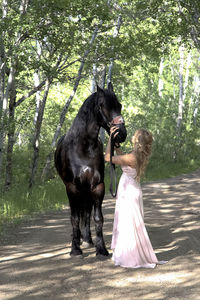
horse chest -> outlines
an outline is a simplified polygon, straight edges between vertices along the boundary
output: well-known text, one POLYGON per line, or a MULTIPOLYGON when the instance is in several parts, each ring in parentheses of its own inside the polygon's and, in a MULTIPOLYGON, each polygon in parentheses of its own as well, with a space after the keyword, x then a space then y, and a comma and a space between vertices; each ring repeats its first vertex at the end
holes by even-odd
POLYGON ((92 187, 93 188, 101 182, 103 178, 103 173, 98 169, 90 166, 84 165, 83 165, 76 171, 78 171, 75 175, 74 181, 82 185, 88 186, 88 185, 92 187))

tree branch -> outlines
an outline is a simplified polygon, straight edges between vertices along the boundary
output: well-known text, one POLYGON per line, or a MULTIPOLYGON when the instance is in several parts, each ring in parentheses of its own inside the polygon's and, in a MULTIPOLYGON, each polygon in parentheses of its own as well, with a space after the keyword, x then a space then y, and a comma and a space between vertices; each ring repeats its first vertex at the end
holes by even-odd
POLYGON ((39 85, 34 88, 29 92, 25 95, 20 98, 15 104, 15 107, 19 106, 24 100, 28 98, 34 94, 38 91, 45 85, 46 79, 42 81, 39 85))

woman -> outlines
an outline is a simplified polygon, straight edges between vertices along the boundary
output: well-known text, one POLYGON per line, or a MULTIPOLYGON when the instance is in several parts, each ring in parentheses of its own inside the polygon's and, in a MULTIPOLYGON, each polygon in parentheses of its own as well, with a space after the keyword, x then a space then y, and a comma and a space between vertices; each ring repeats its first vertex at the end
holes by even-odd
MULTIPOLYGON (((113 229, 112 242, 111 247, 113 251, 112 260, 118 265, 129 268, 138 268, 142 267, 147 268, 154 268, 157 264, 161 264, 166 262, 159 262, 155 254, 145 227, 144 220, 142 193, 140 185, 140 177, 143 175, 148 162, 151 151, 153 138, 151 133, 143 129, 138 129, 132 137, 133 148, 132 152, 125 154, 121 151, 120 147, 115 149, 117 155, 112 156, 112 162, 121 166, 123 172, 119 182, 116 203, 113 229)), ((110 145, 111 135, 117 136, 116 127, 112 127, 108 143, 105 154, 105 159, 108 163, 110 160, 110 145)))

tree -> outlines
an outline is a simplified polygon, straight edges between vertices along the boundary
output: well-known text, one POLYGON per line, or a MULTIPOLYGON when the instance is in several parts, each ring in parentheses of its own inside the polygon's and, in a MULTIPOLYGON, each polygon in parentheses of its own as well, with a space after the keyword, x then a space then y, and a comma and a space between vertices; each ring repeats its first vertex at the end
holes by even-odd
POLYGON ((0 147, 3 148, 4 140, 6 133, 8 137, 6 171, 6 176, 5 185, 10 186, 12 175, 12 156, 15 132, 15 109, 32 95, 43 88, 47 79, 52 82, 70 79, 67 69, 81 60, 83 48, 81 45, 88 41, 88 32, 92 30, 92 32, 99 17, 99 10, 101 18, 106 18, 108 14, 104 10, 103 4, 96 6, 93 1, 88 1, 87 5, 81 0, 75 3, 67 1, 36 1, 32 2, 31 1, 18 1, 2 2, 2 7, 3 17, 1 20, 1 30, 0 34, 2 43, 1 50, 1 106, 5 108, 3 113, 1 113, 1 120, 0 147), (35 88, 32 77, 36 69, 40 69, 41 75, 41 81, 35 88), (36 40, 41 47, 42 53, 39 60, 37 54, 37 47, 34 42, 36 40), (6 125, 6 119, 10 120, 6 125), (79 42, 81 37, 82 43, 79 42), (6 13, 4 12, 6 6, 6 13))
MULTIPOLYGON (((170 140, 174 133, 178 111, 178 85, 177 68, 178 58, 173 52, 177 52, 177 42, 180 37, 185 49, 192 48, 199 45, 199 1, 152 0, 148 1, 131 0, 114 2, 110 1, 106 2, 88 1, 79 0, 75 2, 66 0, 60 1, 34 1, 22 0, 12 1, 2 0, 1 5, 2 16, 0 30, 0 63, 1 67, 0 86, 0 167, 1 170, 2 153, 1 149, 7 144, 7 160, 3 162, 7 167, 6 187, 10 185, 12 174, 12 155, 16 142, 16 136, 23 135, 19 132, 24 125, 16 125, 25 106, 29 119, 33 118, 32 114, 36 107, 35 94, 40 93, 40 100, 44 118, 46 120, 45 102, 48 106, 48 99, 42 98, 46 94, 47 80, 50 84, 49 95, 56 84, 67 83, 73 90, 72 94, 67 96, 65 103, 61 109, 60 119, 55 127, 55 133, 50 142, 51 153, 65 123, 69 125, 67 112, 71 104, 79 82, 89 82, 94 64, 97 71, 96 79, 101 78, 105 66, 109 66, 112 71, 112 78, 117 94, 123 98, 125 106, 135 113, 136 124, 141 124, 152 127, 154 131, 158 130, 163 135, 169 125, 170 140), (40 74, 40 79, 35 85, 33 78, 37 70, 40 74), (91 36, 98 27, 94 41, 90 45, 91 36), (41 50, 42 55, 38 56, 38 46, 41 50), (117 27, 121 29, 115 35, 117 27), (170 118, 165 115, 169 111, 170 118), (158 79, 159 69, 160 63, 160 76, 158 79)), ((198 124, 198 92, 196 92, 189 105, 188 94, 192 93, 190 83, 194 83, 195 71, 187 75, 183 69, 183 101, 194 119, 198 124)), ((44 129, 42 125, 42 116, 35 129, 34 134, 38 141, 44 129)), ((185 119, 186 115, 184 106, 182 108, 182 130, 189 126, 185 119)), ((131 127, 131 116, 127 108, 128 123, 131 127)), ((33 138, 35 151, 39 150, 36 146, 36 138, 33 138)), ((110 76, 108 71, 108 81, 110 76)))

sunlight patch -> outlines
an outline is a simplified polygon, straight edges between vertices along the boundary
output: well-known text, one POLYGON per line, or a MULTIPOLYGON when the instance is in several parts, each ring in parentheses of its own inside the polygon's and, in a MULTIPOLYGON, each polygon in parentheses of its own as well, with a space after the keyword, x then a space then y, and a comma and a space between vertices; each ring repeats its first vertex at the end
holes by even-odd
POLYGON ((24 258, 24 260, 29 261, 33 261, 40 260, 42 258, 51 258, 55 256, 61 255, 65 255, 66 253, 66 249, 61 249, 63 250, 52 251, 54 252, 41 253, 37 255, 33 255, 29 257, 24 258))
POLYGON ((165 274, 157 274, 149 276, 137 277, 131 277, 124 279, 119 280, 114 282, 110 282, 110 285, 114 287, 128 287, 130 284, 135 283, 148 283, 146 282, 153 283, 159 283, 168 282, 181 283, 185 282, 186 277, 190 275, 183 273, 167 273, 165 274))

